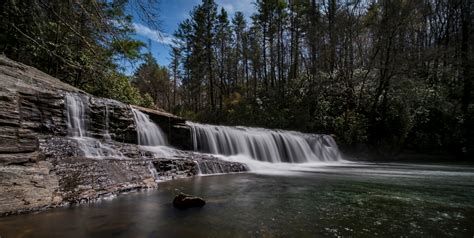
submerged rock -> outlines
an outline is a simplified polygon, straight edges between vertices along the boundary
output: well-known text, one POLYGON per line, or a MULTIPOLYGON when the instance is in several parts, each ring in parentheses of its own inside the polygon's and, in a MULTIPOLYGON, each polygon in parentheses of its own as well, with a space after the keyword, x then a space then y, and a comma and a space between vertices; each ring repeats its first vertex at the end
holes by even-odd
POLYGON ((173 201, 173 206, 179 209, 185 209, 195 207, 201 207, 205 205, 205 200, 199 197, 194 196, 182 193, 181 193, 175 197, 173 201))

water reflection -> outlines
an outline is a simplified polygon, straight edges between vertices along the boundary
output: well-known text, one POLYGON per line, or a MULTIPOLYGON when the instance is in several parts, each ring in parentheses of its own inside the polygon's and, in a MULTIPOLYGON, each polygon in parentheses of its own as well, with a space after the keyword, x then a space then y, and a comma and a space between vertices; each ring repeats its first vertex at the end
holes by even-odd
POLYGON ((445 236, 450 237, 469 236, 473 235, 474 207, 472 200, 474 196, 474 168, 468 167, 431 166, 386 164, 347 164, 343 166, 316 167, 311 170, 306 168, 283 176, 255 174, 238 174, 222 176, 207 176, 161 183, 158 190, 133 193, 110 200, 68 208, 53 209, 41 213, 0 218, 0 236, 5 237, 212 237, 289 236, 293 237, 316 236, 330 237, 339 236, 365 237, 388 236, 445 236), (182 211, 174 209, 171 203, 174 195, 181 191, 202 196, 208 201, 205 207, 182 211))

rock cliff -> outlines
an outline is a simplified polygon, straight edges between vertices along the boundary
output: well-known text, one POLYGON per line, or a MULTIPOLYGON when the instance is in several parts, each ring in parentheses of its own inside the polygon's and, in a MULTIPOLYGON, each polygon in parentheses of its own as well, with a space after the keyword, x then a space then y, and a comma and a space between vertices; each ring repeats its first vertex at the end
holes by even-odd
POLYGON ((157 181, 195 175, 199 173, 216 173, 245 171, 246 167, 241 164, 221 161, 211 156, 188 151, 182 151, 174 148, 191 149, 191 138, 184 119, 165 112, 137 107, 134 108, 146 113, 154 123, 158 124, 166 134, 172 147, 149 148, 137 145, 137 132, 131 106, 113 100, 95 97, 31 67, 13 61, 0 55, 0 215, 5 215, 31 211, 74 203, 87 201, 132 190, 157 188, 157 181), (84 117, 88 138, 71 138, 65 99, 65 95, 74 95, 87 104, 87 113, 84 117), (205 165, 206 169, 202 170, 200 165, 205 165))

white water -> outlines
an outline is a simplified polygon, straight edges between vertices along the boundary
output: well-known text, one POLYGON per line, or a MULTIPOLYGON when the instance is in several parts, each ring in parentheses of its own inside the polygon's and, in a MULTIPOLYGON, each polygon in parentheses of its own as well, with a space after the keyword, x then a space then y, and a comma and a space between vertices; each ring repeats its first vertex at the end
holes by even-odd
POLYGON ((83 103, 83 99, 80 96, 71 94, 66 94, 66 100, 65 100, 67 112, 68 132, 70 136, 75 137, 81 137, 86 136, 86 129, 85 116, 86 104, 83 103))
POLYGON ((118 150, 112 147, 111 145, 102 143, 101 141, 95 138, 89 137, 72 137, 78 142, 80 150, 82 151, 84 156, 88 158, 95 158, 99 159, 104 158, 125 158, 125 156, 118 150))
POLYGON ((152 152, 154 154, 158 157, 167 158, 171 158, 179 154, 180 153, 177 153, 176 149, 173 148, 168 146, 141 146, 141 149, 152 152))
POLYGON ((343 160, 328 162, 318 162, 296 163, 274 163, 261 161, 253 159, 245 155, 233 155, 231 156, 217 155, 218 158, 224 161, 231 162, 236 162, 240 163, 245 164, 251 173, 263 174, 272 175, 291 175, 300 174, 303 172, 307 172, 324 171, 326 168, 331 167, 346 166, 354 163, 347 161, 343 160))
MULTIPOLYGON (((104 127, 102 140, 91 137, 88 128, 89 98, 84 95, 71 93, 65 95, 65 102, 67 114, 68 135, 77 142, 80 153, 80 156, 96 159, 112 158, 117 159, 131 159, 121 153, 116 147, 109 132, 110 127, 109 106, 105 103, 104 118, 104 127)), ((151 152, 160 157, 170 157, 176 154, 173 148, 165 146, 167 143, 165 135, 158 126, 151 121, 147 115, 135 109, 131 109, 133 113, 135 124, 137 129, 138 143, 142 148, 151 152)), ((157 181, 159 180, 159 175, 153 164, 149 161, 148 168, 151 176, 157 181)))
POLYGON ((111 136, 109 132, 110 122, 109 115, 109 111, 108 106, 109 105, 105 104, 105 124, 104 139, 107 141, 111 141, 111 136))
POLYGON ((132 111, 134 115, 134 119, 136 124, 136 128, 138 135, 138 145, 151 146, 167 145, 166 135, 164 133, 156 124, 151 121, 148 115, 136 109, 132 108, 132 111))
MULTIPOLYGON (((215 155, 223 161, 239 162, 246 164, 252 172, 269 173, 281 173, 285 171, 293 171, 312 170, 316 167, 327 165, 334 165, 334 161, 341 161, 341 156, 335 142, 330 135, 314 135, 291 131, 272 130, 260 128, 236 127, 206 125, 187 122, 192 130, 192 137, 195 150, 215 155)), ((78 144, 83 156, 91 158, 126 158, 120 151, 116 149, 109 133, 109 109, 107 104, 104 111, 104 134, 102 140, 90 137, 87 129, 88 125, 89 98, 85 95, 75 94, 66 94, 66 102, 68 129, 69 134, 78 144)), ((142 148, 151 152, 160 157, 173 158, 179 153, 174 149, 167 146, 166 136, 160 128, 150 120, 148 115, 131 107, 137 131, 138 143, 142 148)), ((226 173, 230 171, 218 161, 209 161, 203 160, 195 162, 200 174, 207 174, 226 173)))
MULTIPOLYGON (((82 156, 90 158, 98 158, 98 159, 106 157, 123 158, 124 156, 121 152, 115 149, 111 146, 106 144, 101 143, 101 141, 95 138, 89 137, 87 131, 87 114, 88 106, 87 108, 88 97, 75 94, 66 94, 65 101, 67 114, 68 130, 69 136, 75 140, 78 144, 79 148, 82 153, 82 156)), ((108 127, 107 127, 106 131, 106 140, 108 136, 108 127)), ((108 120, 108 115, 106 115, 106 120, 108 120)), ((106 121, 106 126, 109 124, 106 121)))
POLYGON ((224 161, 230 161, 229 159, 224 157, 217 156, 215 156, 221 160, 206 160, 194 161, 197 167, 197 171, 199 175, 208 175, 225 174, 232 173, 232 171, 230 167, 226 166, 224 161))
MULTIPOLYGON (((104 124, 103 141, 90 136, 87 130, 88 112, 88 97, 80 94, 74 94, 70 93, 65 95, 65 100, 67 115, 68 132, 70 137, 77 141, 80 150, 83 156, 90 158, 103 158, 107 157, 118 158, 126 158, 121 152, 113 147, 112 139, 109 133, 110 122, 109 115, 109 106, 105 105, 104 117, 105 119, 104 124)), ((132 108, 133 115, 137 130, 138 144, 143 146, 143 148, 156 154, 163 157, 169 157, 175 154, 173 148, 166 147, 167 143, 166 137, 162 130, 154 123, 150 120, 149 116, 137 110, 132 108)))
POLYGON ((278 130, 270 130, 261 128, 239 127, 220 126, 200 124, 188 122, 187 124, 192 128, 192 137, 194 145, 194 150, 215 154, 230 156, 234 156, 231 160, 248 164, 256 161, 274 163, 301 163, 324 162, 333 162, 341 160, 341 155, 333 138, 328 135, 316 135, 304 134, 299 132, 278 130), (244 155, 237 157, 234 155, 244 155))
POLYGON ((154 165, 152 164, 154 163, 149 162, 148 167, 148 171, 149 169, 150 173, 153 177, 155 181, 155 182, 159 182, 159 174, 156 169, 154 165))

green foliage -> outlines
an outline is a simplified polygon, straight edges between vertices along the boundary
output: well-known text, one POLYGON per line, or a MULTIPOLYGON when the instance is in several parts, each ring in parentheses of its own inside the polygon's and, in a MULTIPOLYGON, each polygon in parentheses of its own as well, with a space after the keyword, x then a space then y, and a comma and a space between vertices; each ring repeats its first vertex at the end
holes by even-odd
POLYGON ((191 11, 188 19, 180 23, 175 35, 170 71, 156 62, 150 54, 142 55, 140 51, 144 44, 130 38, 132 17, 125 12, 130 1, 43 1, 7 0, 0 8, 0 50, 9 57, 34 66, 60 79, 95 95, 112 98, 128 103, 150 107, 159 106, 191 120, 207 122, 298 130, 307 132, 333 134, 344 148, 359 148, 364 146, 381 153, 395 154, 402 150, 408 150, 437 153, 446 152, 468 155, 473 152, 474 106, 472 102, 474 43, 472 10, 474 6, 470 1, 408 1, 404 0, 382 1, 303 1, 255 0, 256 12, 248 23, 240 11, 231 16, 213 0, 204 0, 191 11), (137 62, 144 60, 131 78, 123 75, 117 62, 137 62))
POLYGON ((217 14, 214 0, 205 0, 190 14, 190 18, 181 23, 175 35, 179 40, 176 48, 177 56, 173 66, 181 81, 179 101, 176 112, 186 117, 206 122, 248 125, 297 130, 315 133, 335 134, 339 144, 348 149, 365 147, 383 154, 395 154, 403 150, 430 152, 454 152, 467 154, 472 152, 472 104, 472 69, 474 36, 465 30, 473 26, 470 10, 473 4, 463 0, 457 4, 440 1, 426 2, 397 0, 393 1, 360 2, 354 1, 297 1, 259 0, 255 2, 256 10, 249 27, 241 13, 235 13, 230 25, 226 11, 217 14), (454 23, 449 28, 444 22, 454 23))
POLYGON ((349 111, 341 115, 334 118, 335 125, 334 134, 338 135, 338 139, 342 142, 343 145, 347 145, 354 146, 358 144, 367 142, 367 130, 368 124, 367 119, 364 115, 354 111, 349 111))
POLYGON ((132 86, 130 82, 131 78, 123 74, 117 73, 112 73, 102 80, 100 86, 97 87, 97 91, 93 91, 94 95, 113 99, 129 104, 137 105, 145 107, 153 107, 153 100, 150 95, 146 94, 140 94, 139 90, 133 86, 132 86))
POLYGON ((0 9, 0 50, 10 58, 33 66, 81 89, 98 96, 110 97, 128 103, 141 104, 141 98, 137 90, 131 87, 126 76, 121 75, 119 66, 116 62, 135 62, 142 57, 140 51, 144 44, 131 38, 133 31, 131 27, 131 17, 124 12, 129 1, 77 1, 7 0, 0 9))
POLYGON ((140 49, 146 45, 143 42, 129 39, 119 39, 117 40, 112 41, 110 50, 121 57, 127 59, 132 60, 136 60, 141 59, 143 55, 140 51, 140 49))
POLYGON ((139 66, 135 73, 133 77, 133 83, 143 95, 149 95, 147 100, 151 100, 152 104, 154 104, 159 107, 170 111, 171 96, 171 92, 170 77, 167 68, 158 65, 156 61, 150 53, 145 56, 145 62, 139 66))
POLYGON ((155 106, 153 98, 149 95, 151 94, 146 93, 141 95, 142 99, 140 104, 138 104, 138 105, 149 108, 153 108, 155 106))

